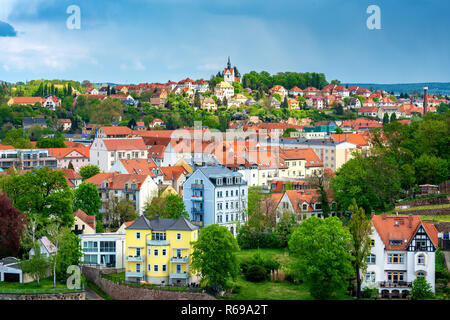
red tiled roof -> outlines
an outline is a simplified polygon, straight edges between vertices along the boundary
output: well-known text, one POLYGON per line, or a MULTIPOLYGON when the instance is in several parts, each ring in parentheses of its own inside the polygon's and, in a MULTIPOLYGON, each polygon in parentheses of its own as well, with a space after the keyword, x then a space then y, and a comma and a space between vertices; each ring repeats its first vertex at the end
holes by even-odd
POLYGON ((102 139, 103 143, 104 143, 106 148, 108 151, 123 150, 147 150, 147 148, 142 138, 127 138, 119 139, 121 138, 116 139, 110 138, 112 139, 102 139))
POLYGON ((41 103, 46 100, 40 97, 13 97, 13 103, 18 104, 28 104, 41 103))
POLYGON ((438 246, 437 231, 433 224, 424 224, 419 216, 407 215, 387 215, 383 214, 381 215, 374 215, 371 221, 384 244, 386 249, 393 250, 405 250, 419 227, 423 225, 425 230, 435 246, 438 246), (389 240, 402 240, 402 245, 391 245, 389 240))
POLYGON ((107 135, 130 135, 132 132, 133 131, 129 128, 125 126, 112 126, 110 127, 101 127, 100 129, 107 135))
POLYGON ((122 159, 121 162, 129 174, 148 175, 154 177, 156 176, 152 169, 156 169, 157 167, 153 160, 151 159, 134 159, 126 160, 122 159))
POLYGON ((127 182, 136 183, 138 191, 149 175, 126 174, 112 173, 100 173, 90 178, 85 180, 84 183, 94 183, 97 187, 101 187, 103 182, 106 181, 108 182, 108 190, 121 190, 125 189, 125 185, 127 182))
POLYGON ((308 167, 318 167, 323 166, 323 164, 319 157, 316 154, 311 148, 307 148, 305 149, 280 149, 280 157, 284 160, 296 160, 301 159, 306 161, 305 166, 308 167))
POLYGON ((96 221, 95 216, 90 216, 80 209, 78 209, 75 213, 74 211, 74 216, 77 217, 88 225, 95 230, 96 228, 96 221))
POLYGON ((189 173, 184 167, 180 166, 171 166, 167 167, 160 167, 160 170, 163 172, 164 176, 164 180, 166 180, 179 179, 179 178, 182 174, 186 175, 189 173))

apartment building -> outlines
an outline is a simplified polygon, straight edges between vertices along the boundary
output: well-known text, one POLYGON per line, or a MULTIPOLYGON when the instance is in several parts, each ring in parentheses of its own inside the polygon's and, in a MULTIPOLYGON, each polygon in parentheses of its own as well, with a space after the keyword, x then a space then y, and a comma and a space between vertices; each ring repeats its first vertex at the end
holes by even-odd
POLYGON ((198 228, 183 217, 181 217, 177 220, 157 217, 153 220, 150 220, 142 216, 125 229, 126 235, 126 281, 131 282, 138 282, 143 281, 150 282, 154 284, 187 285, 196 279, 190 266, 191 262, 192 246, 192 242, 198 240, 199 233, 198 228))
POLYGON ((247 220, 245 214, 248 201, 248 189, 247 182, 242 178, 242 174, 238 172, 234 172, 220 165, 198 167, 192 174, 188 175, 183 187, 183 199, 192 223, 204 227, 213 224, 217 224, 227 227, 233 235, 237 234, 236 230, 237 222, 243 222, 247 220))

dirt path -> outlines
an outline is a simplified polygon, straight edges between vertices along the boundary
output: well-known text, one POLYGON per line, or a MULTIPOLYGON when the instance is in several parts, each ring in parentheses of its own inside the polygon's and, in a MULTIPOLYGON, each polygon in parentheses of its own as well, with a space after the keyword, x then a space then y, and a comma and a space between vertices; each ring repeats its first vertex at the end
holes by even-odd
POLYGON ((104 300, 103 298, 98 295, 92 290, 87 286, 85 287, 86 295, 86 300, 104 300))

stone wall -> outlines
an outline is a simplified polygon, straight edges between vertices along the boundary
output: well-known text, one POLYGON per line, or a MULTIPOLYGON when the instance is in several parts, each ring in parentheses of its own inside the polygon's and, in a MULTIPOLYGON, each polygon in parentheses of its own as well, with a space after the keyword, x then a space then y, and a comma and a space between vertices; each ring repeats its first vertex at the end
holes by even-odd
POLYGON ((106 293, 112 298, 118 300, 215 300, 215 298, 205 293, 188 292, 172 291, 142 288, 127 286, 105 279, 102 276, 103 270, 93 267, 82 266, 82 272, 86 279, 95 283, 106 293))
POLYGON ((419 210, 413 210, 405 211, 403 212, 399 211, 399 215, 411 214, 414 215, 450 215, 450 207, 448 208, 433 209, 419 210))
POLYGON ((447 195, 447 196, 431 198, 414 200, 402 202, 396 205, 396 208, 399 208, 403 206, 412 207, 419 206, 436 205, 449 204, 450 202, 450 195, 447 195))
POLYGON ((85 300, 85 292, 77 292, 73 293, 52 293, 44 294, 46 293, 38 294, 12 294, 0 293, 0 300, 85 300))

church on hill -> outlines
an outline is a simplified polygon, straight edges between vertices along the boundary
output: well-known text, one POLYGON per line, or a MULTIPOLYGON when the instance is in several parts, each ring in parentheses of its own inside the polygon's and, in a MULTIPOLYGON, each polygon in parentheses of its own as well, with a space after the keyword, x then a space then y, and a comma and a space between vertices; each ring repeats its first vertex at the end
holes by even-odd
POLYGON ((236 67, 237 66, 231 67, 230 57, 228 57, 228 61, 227 66, 224 70, 223 74, 224 80, 232 85, 233 85, 235 81, 240 82, 241 78, 241 76, 236 67))

